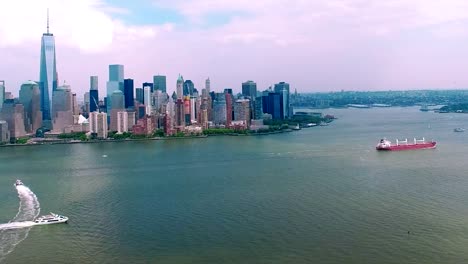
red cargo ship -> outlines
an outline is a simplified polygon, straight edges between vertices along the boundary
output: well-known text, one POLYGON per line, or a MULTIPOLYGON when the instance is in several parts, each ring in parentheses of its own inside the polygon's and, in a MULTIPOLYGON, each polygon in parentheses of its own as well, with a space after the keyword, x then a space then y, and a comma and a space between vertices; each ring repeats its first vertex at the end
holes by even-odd
POLYGON ((376 150, 383 151, 397 151, 404 150, 425 149, 431 149, 436 147, 436 141, 426 142, 424 138, 422 140, 418 140, 415 138, 413 143, 408 143, 408 139, 402 140, 396 140, 396 144, 393 144, 388 140, 384 138, 380 140, 379 144, 376 146, 376 150))

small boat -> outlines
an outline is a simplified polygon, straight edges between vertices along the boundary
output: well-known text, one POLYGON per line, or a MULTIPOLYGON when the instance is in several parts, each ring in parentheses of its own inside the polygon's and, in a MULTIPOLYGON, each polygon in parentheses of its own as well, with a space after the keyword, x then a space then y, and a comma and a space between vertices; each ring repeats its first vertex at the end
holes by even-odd
POLYGON ((22 180, 17 179, 14 185, 14 186, 25 185, 20 181, 22 180))
POLYGON ((298 123, 297 125, 292 127, 292 130, 301 130, 300 126, 298 123))
POLYGON ((455 127, 454 132, 463 132, 466 130, 463 128, 456 128, 455 127))
POLYGON ((55 214, 51 212, 49 215, 47 215, 41 216, 35 219, 34 222, 37 225, 56 224, 59 223, 67 223, 68 219, 69 218, 61 215, 55 214))
POLYGON ((305 126, 308 127, 314 127, 318 125, 315 123, 309 123, 305 126))

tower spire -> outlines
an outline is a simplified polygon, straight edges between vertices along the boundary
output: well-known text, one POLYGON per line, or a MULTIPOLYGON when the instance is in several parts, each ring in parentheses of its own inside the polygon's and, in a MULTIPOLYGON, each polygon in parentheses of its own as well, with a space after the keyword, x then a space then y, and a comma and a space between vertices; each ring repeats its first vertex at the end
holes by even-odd
POLYGON ((47 8, 47 34, 49 34, 49 8, 47 8))

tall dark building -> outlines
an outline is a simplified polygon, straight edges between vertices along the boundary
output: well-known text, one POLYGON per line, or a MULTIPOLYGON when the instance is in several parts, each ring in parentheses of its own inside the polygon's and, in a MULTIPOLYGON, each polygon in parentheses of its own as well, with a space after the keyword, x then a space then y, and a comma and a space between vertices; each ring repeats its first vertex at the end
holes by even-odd
POLYGON ((251 81, 247 81, 247 82, 242 83, 242 95, 248 97, 250 97, 254 101, 257 96, 257 86, 255 82, 251 81))
POLYGON ((290 86, 289 84, 284 82, 280 82, 280 83, 274 85, 274 89, 275 93, 278 93, 282 95, 283 118, 288 118, 292 116, 292 109, 290 106, 290 86))
POLYGON ((187 80, 184 82, 183 91, 183 95, 185 96, 189 95, 193 95, 194 89, 195 89, 194 84, 191 80, 187 80))
POLYGON ((166 93, 166 76, 160 75, 155 75, 157 76, 153 76, 153 80, 154 90, 160 90, 164 93, 166 93))
POLYGON ((135 89, 136 95, 136 99, 140 104, 144 104, 144 93, 143 88, 137 88, 135 89))
POLYGON ((262 103, 263 113, 267 113, 272 115, 272 119, 283 119, 284 115, 283 114, 283 99, 281 94, 279 93, 268 93, 268 95, 262 97, 262 103))
POLYGON ((95 90, 91 89, 89 93, 90 99, 90 112, 95 112, 99 110, 99 103, 98 90, 95 90))
POLYGON ((150 90, 152 94, 154 91, 154 85, 155 84, 146 82, 142 84, 143 89, 148 86, 150 87, 150 90))
POLYGON ((134 80, 132 79, 125 79, 124 82, 124 95, 125 107, 126 109, 133 108, 134 108, 134 80))

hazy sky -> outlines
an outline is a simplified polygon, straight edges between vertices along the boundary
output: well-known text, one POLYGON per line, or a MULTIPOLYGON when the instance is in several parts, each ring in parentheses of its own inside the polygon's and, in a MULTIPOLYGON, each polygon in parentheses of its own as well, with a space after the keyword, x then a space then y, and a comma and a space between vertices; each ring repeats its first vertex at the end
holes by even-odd
POLYGON ((109 64, 125 64, 125 78, 133 78, 137 88, 145 81, 152 81, 152 76, 159 73, 168 76, 168 91, 174 91, 178 73, 194 81, 197 88, 203 88, 205 79, 210 76, 212 89, 219 91, 227 87, 240 91, 242 82, 250 79, 256 81, 260 90, 280 81, 288 82, 300 92, 312 91, 409 89, 428 88, 468 88, 468 1, 464 0, 217 0, 40 0, 0 1, 1 18, 0 29, 0 79, 6 80, 7 90, 17 93, 22 82, 29 79, 38 80, 39 74, 40 40, 46 29, 46 8, 50 8, 50 30, 56 37, 57 64, 60 83, 66 81, 80 97, 89 87, 89 75, 98 75, 101 96, 105 90, 109 64))

